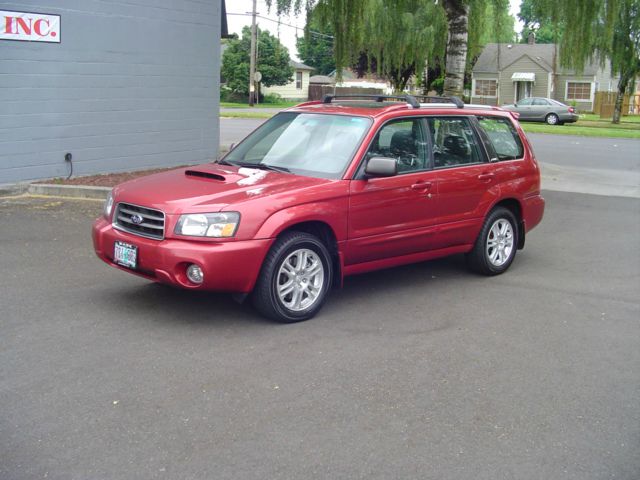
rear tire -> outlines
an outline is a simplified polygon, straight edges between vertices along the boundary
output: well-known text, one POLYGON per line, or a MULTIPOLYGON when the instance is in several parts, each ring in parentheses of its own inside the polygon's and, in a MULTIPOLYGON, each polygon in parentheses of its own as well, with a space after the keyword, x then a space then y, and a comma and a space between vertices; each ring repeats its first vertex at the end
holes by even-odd
POLYGON ((330 288, 333 274, 331 257, 326 247, 317 237, 304 232, 290 231, 278 238, 265 258, 260 274, 252 295, 252 303, 261 314, 271 319, 285 323, 291 323, 309 319, 316 315, 324 303, 330 288))
POLYGON ((518 224, 515 216, 511 211, 503 207, 497 207, 489 213, 477 238, 472 251, 467 254, 467 262, 470 269, 478 273, 490 276, 500 274, 507 270, 513 261, 517 250, 518 242, 518 224))
POLYGON ((546 123, 550 125, 555 125, 559 124, 559 117, 555 113, 551 113, 547 115, 545 119, 546 123))

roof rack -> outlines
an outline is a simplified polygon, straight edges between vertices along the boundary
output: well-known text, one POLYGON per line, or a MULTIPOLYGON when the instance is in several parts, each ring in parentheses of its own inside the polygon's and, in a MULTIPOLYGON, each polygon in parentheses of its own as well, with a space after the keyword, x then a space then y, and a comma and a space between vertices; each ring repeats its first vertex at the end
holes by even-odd
POLYGON ((408 95, 386 95, 364 94, 348 94, 340 95, 328 94, 323 97, 323 103, 328 104, 335 100, 346 99, 344 100, 372 99, 378 102, 382 102, 385 100, 397 100, 404 101, 414 108, 419 108, 420 104, 414 96, 408 95))
POLYGON ((424 96, 418 95, 413 97, 422 100, 426 103, 452 103, 458 108, 464 108, 465 104, 459 97, 453 96, 424 96))

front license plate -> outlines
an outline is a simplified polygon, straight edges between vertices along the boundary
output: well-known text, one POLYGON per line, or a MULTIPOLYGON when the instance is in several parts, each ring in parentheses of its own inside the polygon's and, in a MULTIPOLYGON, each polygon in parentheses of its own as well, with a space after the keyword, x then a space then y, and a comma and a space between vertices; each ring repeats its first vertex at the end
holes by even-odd
POLYGON ((133 245, 118 241, 116 241, 114 247, 114 262, 120 265, 130 268, 135 269, 137 265, 137 247, 133 245))

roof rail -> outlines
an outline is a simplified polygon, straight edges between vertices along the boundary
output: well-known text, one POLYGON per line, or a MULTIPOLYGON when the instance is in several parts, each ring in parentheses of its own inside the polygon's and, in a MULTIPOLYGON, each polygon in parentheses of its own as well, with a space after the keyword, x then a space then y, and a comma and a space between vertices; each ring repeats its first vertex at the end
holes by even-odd
POLYGON ((373 99, 377 102, 382 102, 387 99, 390 100, 397 100, 404 101, 414 108, 419 108, 420 104, 414 96, 408 95, 387 95, 365 94, 348 94, 340 95, 328 94, 323 97, 323 103, 328 104, 335 100, 345 99, 346 100, 369 99, 373 99))
POLYGON ((413 96, 417 99, 424 100, 424 103, 452 103, 458 108, 464 108, 464 103, 459 97, 453 96, 445 97, 447 96, 419 96, 413 96))

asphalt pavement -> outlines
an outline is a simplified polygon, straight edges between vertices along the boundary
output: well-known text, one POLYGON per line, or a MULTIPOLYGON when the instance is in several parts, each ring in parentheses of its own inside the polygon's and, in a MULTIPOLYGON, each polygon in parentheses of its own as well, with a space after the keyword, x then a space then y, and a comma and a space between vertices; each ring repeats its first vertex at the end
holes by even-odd
POLYGON ((318 318, 294 325, 276 325, 257 316, 250 307, 237 305, 228 296, 177 290, 151 283, 104 265, 93 255, 88 227, 101 208, 99 202, 23 197, 0 199, 0 480, 49 479, 545 479, 640 479, 640 199, 545 191, 547 210, 543 223, 530 234, 508 273, 491 279, 468 273, 460 256, 347 278, 343 290, 335 290, 318 318))

